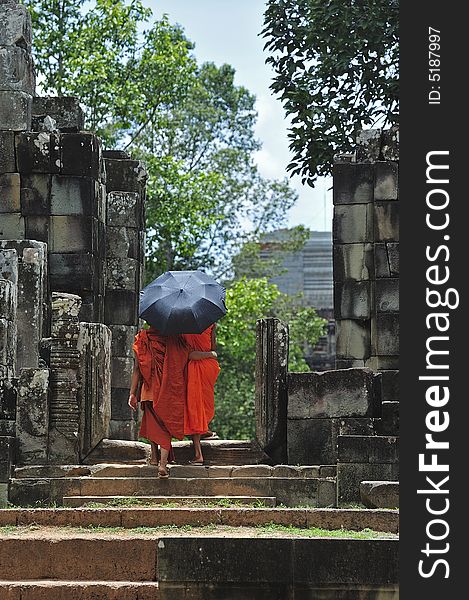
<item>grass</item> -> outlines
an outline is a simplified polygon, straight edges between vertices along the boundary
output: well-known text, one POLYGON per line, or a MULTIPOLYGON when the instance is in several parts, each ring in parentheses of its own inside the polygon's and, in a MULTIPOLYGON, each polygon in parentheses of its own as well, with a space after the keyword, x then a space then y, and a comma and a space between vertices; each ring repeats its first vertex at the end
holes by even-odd
POLYGON ((83 508, 94 508, 119 507, 123 508, 140 507, 165 508, 243 508, 247 507, 258 508, 267 508, 266 504, 261 500, 258 500, 254 503, 244 503, 240 500, 233 500, 229 498, 222 498, 204 501, 195 499, 191 500, 190 498, 183 501, 170 501, 162 503, 156 503, 138 498, 126 498, 124 499, 114 499, 106 503, 92 502, 85 504, 83 508))
POLYGON ((289 534, 302 537, 322 537, 345 538, 352 537, 356 539, 374 539, 384 537, 382 536, 396 537, 394 534, 379 532, 366 528, 360 531, 349 530, 345 529, 329 530, 315 527, 309 528, 300 528, 292 526, 287 526, 271 523, 269 524, 261 525, 256 528, 263 532, 270 533, 289 534))

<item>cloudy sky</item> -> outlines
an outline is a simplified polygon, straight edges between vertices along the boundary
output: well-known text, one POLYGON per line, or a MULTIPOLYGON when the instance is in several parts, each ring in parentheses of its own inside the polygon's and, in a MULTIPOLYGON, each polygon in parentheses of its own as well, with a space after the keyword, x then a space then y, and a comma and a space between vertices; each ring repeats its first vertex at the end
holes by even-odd
MULTIPOLYGON (((199 61, 211 61, 217 64, 228 63, 234 66, 237 72, 236 83, 247 87, 257 98, 257 108, 259 115, 256 133, 264 148, 255 156, 261 172, 266 177, 281 178, 286 176, 286 167, 290 159, 287 136, 287 125, 280 101, 272 97, 269 87, 272 76, 271 68, 264 63, 266 55, 263 51, 263 40, 258 36, 263 23, 264 0, 143 0, 144 4, 152 8, 157 17, 167 12, 171 21, 180 23, 185 29, 187 37, 195 43, 195 54, 199 61)), ((332 206, 331 179, 322 178, 314 189, 302 185, 298 177, 290 180, 292 185, 299 193, 299 200, 289 213, 289 226, 303 224, 313 230, 320 231, 330 230, 332 221, 332 206)))

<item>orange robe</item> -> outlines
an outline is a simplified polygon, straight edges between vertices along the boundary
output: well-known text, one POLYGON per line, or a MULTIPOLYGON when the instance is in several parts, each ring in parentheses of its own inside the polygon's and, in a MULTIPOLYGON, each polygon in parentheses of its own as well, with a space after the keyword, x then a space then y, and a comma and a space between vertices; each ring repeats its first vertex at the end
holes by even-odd
MULTIPOLYGON (((218 362, 214 357, 200 360, 189 360, 187 371, 187 397, 184 418, 184 435, 201 434, 206 433, 209 429, 209 424, 214 416, 214 388, 220 369, 218 362)), ((186 334, 182 335, 190 351, 196 351, 209 352, 212 348, 212 331, 214 326, 212 325, 201 334, 186 334)))
POLYGON ((171 452, 171 438, 184 439, 184 424, 186 397, 186 369, 189 351, 182 336, 163 336, 154 328, 138 332, 133 345, 142 378, 141 405, 144 412, 140 430, 140 436, 148 439, 171 452))

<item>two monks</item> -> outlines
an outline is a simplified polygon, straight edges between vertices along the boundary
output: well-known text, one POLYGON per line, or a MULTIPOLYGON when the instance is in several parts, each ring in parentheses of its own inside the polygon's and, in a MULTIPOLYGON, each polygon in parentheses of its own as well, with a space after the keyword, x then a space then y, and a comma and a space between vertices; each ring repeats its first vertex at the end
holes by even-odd
POLYGON ((214 386, 220 370, 217 359, 216 348, 215 324, 200 334, 186 334, 163 336, 154 327, 138 332, 133 347, 135 358, 128 404, 135 411, 137 407, 139 394, 143 414, 140 435, 151 442, 151 464, 157 464, 159 477, 164 478, 168 477, 167 462, 173 458, 171 443, 173 437, 180 440, 186 435, 192 437, 195 457, 191 464, 203 464, 203 455, 200 441, 202 436, 209 431, 209 424, 214 416, 214 386), (160 447, 160 460, 158 464, 158 446, 160 447))

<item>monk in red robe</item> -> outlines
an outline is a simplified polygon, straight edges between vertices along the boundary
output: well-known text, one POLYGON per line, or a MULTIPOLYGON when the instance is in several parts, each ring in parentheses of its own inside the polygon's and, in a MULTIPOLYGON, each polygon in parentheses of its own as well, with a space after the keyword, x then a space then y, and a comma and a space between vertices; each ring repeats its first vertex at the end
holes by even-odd
POLYGON ((203 464, 203 455, 200 441, 202 435, 209 432, 209 424, 214 416, 214 386, 220 371, 219 365, 217 361, 216 346, 215 325, 212 325, 200 334, 183 334, 182 337, 190 351, 187 372, 187 396, 184 414, 184 434, 192 437, 195 456, 191 464, 203 464))
POLYGON ((167 464, 170 453, 172 453, 171 442, 172 437, 181 440, 184 436, 184 423, 186 407, 187 374, 186 369, 190 351, 181 335, 163 336, 155 328, 141 330, 137 335, 133 347, 136 357, 131 383, 129 405, 133 410, 137 409, 138 401, 137 394, 140 383, 140 398, 143 416, 139 435, 151 441, 151 464, 158 464, 158 445, 161 449, 158 470, 159 477, 168 477, 167 464))

